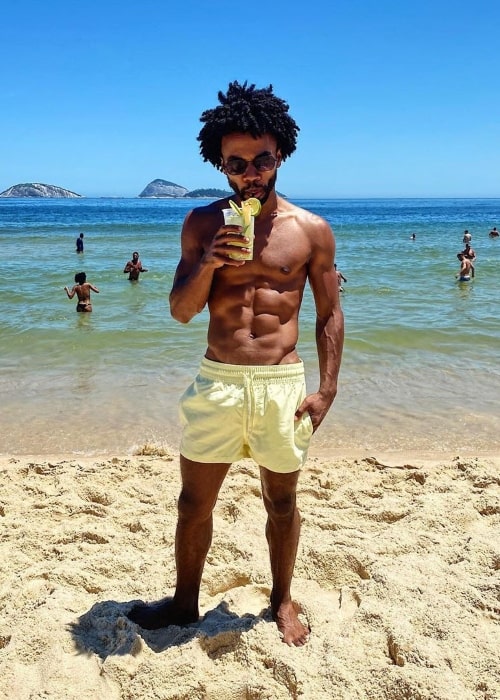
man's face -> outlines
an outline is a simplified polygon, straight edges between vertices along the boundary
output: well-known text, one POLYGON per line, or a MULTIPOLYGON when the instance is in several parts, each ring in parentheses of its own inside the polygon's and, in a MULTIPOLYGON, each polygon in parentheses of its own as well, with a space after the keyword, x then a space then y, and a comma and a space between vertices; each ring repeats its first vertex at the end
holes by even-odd
POLYGON ((277 177, 277 169, 281 164, 281 156, 277 148, 276 140, 270 133, 254 139, 250 134, 238 133, 233 133, 223 137, 221 145, 223 164, 227 164, 231 159, 238 158, 247 161, 246 170, 240 175, 230 175, 226 173, 230 187, 242 200, 254 197, 260 200, 262 204, 266 202, 270 194, 274 190, 277 177), (274 156, 277 160, 272 170, 264 171, 258 171, 252 161, 257 157, 264 154, 274 156))

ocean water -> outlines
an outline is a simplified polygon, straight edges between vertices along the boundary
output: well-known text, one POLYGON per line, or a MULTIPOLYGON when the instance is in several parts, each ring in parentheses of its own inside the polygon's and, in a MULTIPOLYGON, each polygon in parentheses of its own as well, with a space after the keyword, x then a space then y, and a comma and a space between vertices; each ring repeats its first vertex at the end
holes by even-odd
MULTIPOLYGON (((180 230, 186 212, 204 200, 83 199, 79 200, 0 199, 0 242, 3 269, 0 278, 0 452, 18 454, 65 452, 84 453, 127 453, 148 442, 178 447, 177 400, 195 373, 205 348, 207 315, 204 311, 188 325, 180 325, 169 316, 168 297, 180 251, 180 230), (73 285, 75 273, 81 270, 101 292, 93 295, 93 314, 78 314, 62 288, 73 285), (136 249, 148 270, 137 283, 130 283, 121 270, 136 249), (85 253, 75 254, 75 240, 80 231, 85 233, 85 253)), ((487 237, 492 226, 500 227, 500 200, 447 199, 347 200, 306 199, 293 202, 326 218, 336 233, 338 267, 348 279, 342 299, 347 328, 338 397, 313 442, 313 451, 356 452, 400 450, 485 453, 498 450, 500 433, 500 240, 487 237), (458 284, 455 278, 464 229, 469 229, 477 256, 475 280, 469 284, 458 284)), ((315 314, 311 293, 306 292, 301 313, 299 351, 305 362, 309 389, 314 392, 318 379, 314 334, 315 314)))

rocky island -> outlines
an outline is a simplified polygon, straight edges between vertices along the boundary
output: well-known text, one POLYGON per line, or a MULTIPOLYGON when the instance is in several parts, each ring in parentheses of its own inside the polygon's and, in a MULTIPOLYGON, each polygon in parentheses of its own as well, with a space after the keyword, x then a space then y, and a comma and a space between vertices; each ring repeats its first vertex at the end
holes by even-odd
POLYGON ((184 197, 188 190, 188 189, 172 182, 161 179, 155 179, 146 186, 143 191, 139 194, 139 198, 173 198, 184 197))
MULTIPOLYGON (((161 179, 155 179, 148 184, 138 196, 140 198, 207 198, 220 199, 232 195, 232 192, 215 188, 198 189, 190 191, 185 187, 169 181, 161 179)), ((81 195, 61 187, 40 183, 23 183, 12 186, 0 193, 0 197, 5 198, 81 198, 81 195)))
POLYGON ((212 189, 198 189, 191 191, 184 187, 175 183, 161 179, 155 179, 146 186, 143 191, 139 194, 139 198, 222 198, 228 196, 233 193, 224 190, 211 188, 212 189))
POLYGON ((212 198, 221 199, 235 194, 232 192, 215 188, 208 188, 206 189, 197 189, 189 192, 183 197, 188 198, 212 198))
POLYGON ((40 183, 25 183, 15 185, 0 193, 0 197, 37 198, 80 198, 81 195, 57 186, 40 183))

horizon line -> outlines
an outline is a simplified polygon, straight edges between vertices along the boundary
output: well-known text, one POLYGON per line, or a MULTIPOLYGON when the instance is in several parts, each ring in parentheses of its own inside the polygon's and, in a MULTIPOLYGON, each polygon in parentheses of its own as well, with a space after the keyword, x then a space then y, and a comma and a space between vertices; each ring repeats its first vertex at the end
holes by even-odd
MULTIPOLYGON (((500 200, 500 195, 496 196, 484 195, 472 195, 468 196, 458 195, 367 195, 322 196, 314 195, 288 195, 280 194, 283 198, 288 199, 309 200, 313 199, 318 200, 368 200, 391 199, 411 199, 418 200, 441 199, 480 200, 500 200)), ((209 199, 213 200, 224 199, 224 197, 202 196, 196 197, 180 196, 182 197, 168 196, 150 196, 142 197, 138 195, 78 195, 74 197, 57 196, 51 197, 23 196, 25 197, 5 196, 0 197, 0 201, 5 200, 57 200, 72 201, 86 199, 130 199, 153 200, 166 200, 209 199)))

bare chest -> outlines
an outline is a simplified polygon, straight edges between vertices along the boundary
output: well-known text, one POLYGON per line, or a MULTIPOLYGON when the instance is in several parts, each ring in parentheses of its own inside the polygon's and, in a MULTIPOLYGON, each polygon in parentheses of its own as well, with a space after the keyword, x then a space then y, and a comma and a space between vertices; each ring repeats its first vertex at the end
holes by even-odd
POLYGON ((284 279, 295 276, 307 265, 310 254, 309 242, 301 228, 286 221, 282 223, 277 220, 271 225, 259 226, 256 221, 254 245, 254 254, 252 264, 247 271, 284 279))

